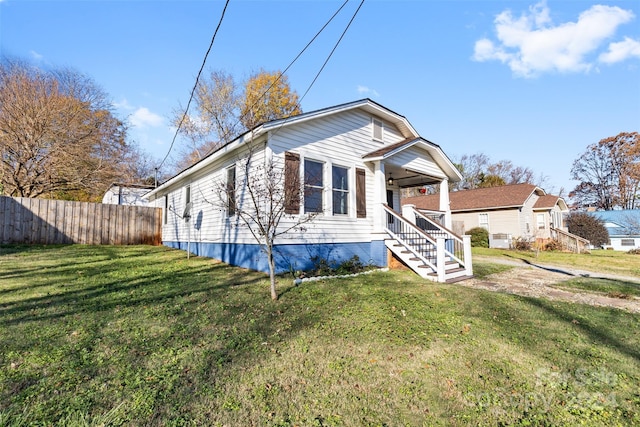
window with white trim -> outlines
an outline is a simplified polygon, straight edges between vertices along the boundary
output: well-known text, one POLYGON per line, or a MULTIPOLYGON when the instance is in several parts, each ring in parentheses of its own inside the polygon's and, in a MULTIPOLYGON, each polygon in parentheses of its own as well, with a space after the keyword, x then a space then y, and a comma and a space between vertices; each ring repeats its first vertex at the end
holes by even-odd
POLYGON ((323 173, 324 165, 322 162, 306 159, 304 161, 304 213, 319 213, 323 212, 323 192, 324 186, 323 173))
POLYGON ((336 166, 332 166, 332 183, 333 205, 333 215, 349 215, 348 204, 349 195, 348 174, 348 168, 336 166))
POLYGON ((635 246, 635 239, 621 239, 621 246, 635 246))
POLYGON ((545 217, 544 213, 539 213, 536 216, 537 229, 545 229, 545 217))
POLYGON ((489 218, 487 213, 480 213, 478 218, 478 222, 479 226, 488 230, 489 228, 489 218))

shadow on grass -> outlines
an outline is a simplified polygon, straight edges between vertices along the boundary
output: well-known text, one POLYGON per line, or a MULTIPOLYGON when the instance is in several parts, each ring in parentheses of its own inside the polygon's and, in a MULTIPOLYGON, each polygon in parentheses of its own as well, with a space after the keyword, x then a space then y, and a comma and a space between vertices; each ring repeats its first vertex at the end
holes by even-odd
MULTIPOLYGON (((565 322, 572 327, 581 331, 591 339, 602 345, 611 347, 624 354, 633 358, 637 361, 640 361, 640 349, 614 337, 613 334, 592 324, 588 320, 583 318, 579 321, 576 321, 575 317, 569 313, 554 306, 551 302, 541 299, 534 298, 529 300, 531 304, 536 306, 557 318, 565 322)), ((612 313, 617 315, 622 314, 614 309, 610 309, 612 313)))

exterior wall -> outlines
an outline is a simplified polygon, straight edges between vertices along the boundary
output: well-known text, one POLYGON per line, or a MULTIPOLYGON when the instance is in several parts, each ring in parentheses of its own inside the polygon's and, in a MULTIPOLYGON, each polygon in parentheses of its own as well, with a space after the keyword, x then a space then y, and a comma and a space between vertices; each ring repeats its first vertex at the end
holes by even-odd
MULTIPOLYGON (((325 243, 321 245, 313 244, 279 244, 275 249, 275 256, 276 270, 278 274, 294 270, 311 270, 314 266, 312 257, 317 256, 336 264, 357 255, 363 263, 381 266, 385 266, 387 262, 386 248, 383 240, 369 242, 353 243, 325 243)), ((269 268, 266 257, 257 244, 214 243, 208 242, 170 242, 166 241, 162 244, 176 249, 187 250, 197 255, 218 259, 226 263, 258 271, 267 272, 269 268)))
POLYGON ((103 197, 102 202, 104 204, 126 205, 131 206, 149 206, 149 203, 142 197, 151 190, 150 189, 112 186, 107 191, 103 197))
MULTIPOLYGON (((340 114, 314 120, 271 132, 269 145, 273 151, 273 156, 281 158, 287 150, 300 154, 300 164, 306 159, 322 162, 324 166, 325 187, 324 202, 325 212, 305 226, 306 230, 304 235, 285 235, 282 240, 306 244, 325 242, 330 244, 371 242, 374 223, 374 210, 375 188, 373 165, 363 163, 362 155, 387 145, 402 141, 405 137, 391 124, 384 121, 383 142, 373 140, 372 116, 359 110, 353 110, 340 114), (349 168, 349 200, 350 212, 348 216, 336 216, 332 214, 331 195, 331 169, 333 165, 349 168), (356 218, 355 168, 364 168, 366 178, 366 199, 367 213, 366 218, 356 218)), ((399 193, 396 188, 394 194, 394 207, 399 210, 400 206, 399 193)))
POLYGON ((640 248, 640 236, 616 236, 610 238, 610 245, 605 246, 614 250, 621 251, 627 251, 640 248), (622 240, 625 240, 625 243, 632 240, 634 245, 622 245, 622 240))
POLYGON ((479 217, 480 213, 488 215, 489 227, 488 229, 490 234, 508 234, 514 237, 518 237, 522 235, 522 231, 520 227, 520 214, 518 209, 506 209, 504 210, 496 210, 477 212, 479 211, 459 213, 452 213, 452 218, 453 222, 460 221, 464 222, 465 232, 472 228, 480 226, 479 217))

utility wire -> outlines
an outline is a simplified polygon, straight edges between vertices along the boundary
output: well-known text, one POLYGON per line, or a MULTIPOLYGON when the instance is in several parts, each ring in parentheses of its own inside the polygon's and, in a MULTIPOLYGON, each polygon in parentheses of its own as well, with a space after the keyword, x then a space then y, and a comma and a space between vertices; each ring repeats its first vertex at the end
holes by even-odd
MULTIPOLYGON (((363 5, 365 0, 361 0, 360 4, 356 10, 339 38, 316 75, 303 94, 299 99, 297 106, 299 108, 302 101, 308 93, 317 80, 329 61, 344 37, 346 33, 355 19, 360 10, 363 5)), ((273 133, 275 135, 279 130, 287 121, 286 118, 280 125, 273 133)))
POLYGON ((207 58, 211 50, 217 34, 219 30, 226 12, 230 0, 226 0, 220 19, 213 35, 209 46, 205 54, 202 64, 198 73, 188 101, 187 105, 176 130, 171 143, 168 151, 161 163, 157 166, 156 171, 163 165, 169 156, 174 145, 178 134, 183 124, 189 110, 190 105, 192 101, 199 82, 199 80, 205 66, 207 58))
MULTIPOLYGON (((256 100, 251 106, 248 111, 252 111, 255 107, 266 95, 281 79, 293 65, 311 45, 319 36, 348 3, 351 0, 345 0, 344 2, 329 19, 312 38, 300 52, 296 56, 283 71, 279 73, 277 77, 271 84, 256 100)), ((219 146, 215 146, 206 153, 203 157, 207 156, 219 148, 219 146)), ((227 142, 227 138, 231 136, 226 133, 221 139, 223 144, 227 142)), ((241 116, 235 123, 230 129, 234 129, 241 121, 241 116)), ((298 109, 300 106, 300 101, 295 105, 298 109)))

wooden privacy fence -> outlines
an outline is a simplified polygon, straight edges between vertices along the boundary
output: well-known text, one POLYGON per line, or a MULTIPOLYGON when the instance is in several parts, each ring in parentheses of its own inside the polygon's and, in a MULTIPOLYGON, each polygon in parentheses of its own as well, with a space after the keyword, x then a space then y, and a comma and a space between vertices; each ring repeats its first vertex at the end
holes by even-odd
POLYGON ((0 243, 57 244, 81 244, 98 245, 161 244, 162 209, 149 207, 115 205, 68 201, 41 199, 19 198, 0 196, 0 243))

